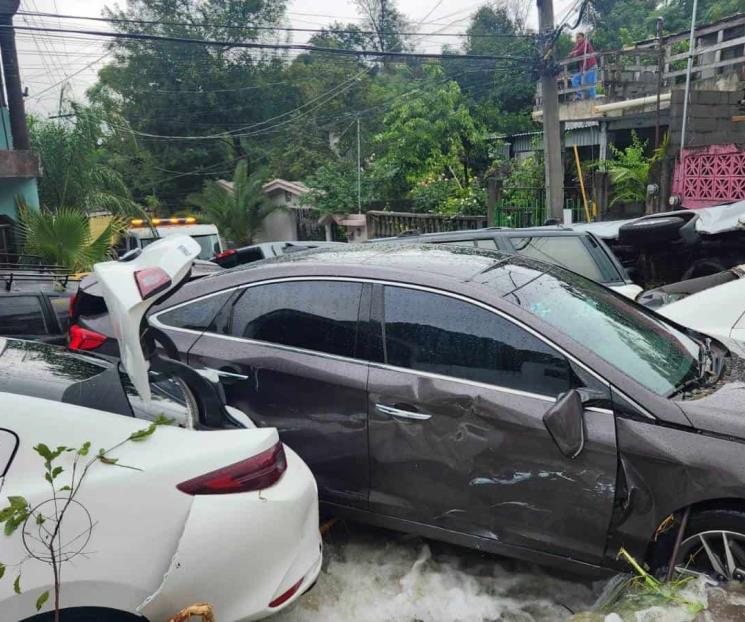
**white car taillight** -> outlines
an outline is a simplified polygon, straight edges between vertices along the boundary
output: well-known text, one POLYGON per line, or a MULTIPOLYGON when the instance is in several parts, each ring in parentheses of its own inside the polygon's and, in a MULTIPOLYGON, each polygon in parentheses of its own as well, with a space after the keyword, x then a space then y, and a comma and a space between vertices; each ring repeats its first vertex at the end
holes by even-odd
POLYGON ((171 280, 168 274, 162 268, 156 267, 148 267, 134 272, 134 278, 143 301, 169 288, 171 284, 171 280))
POLYGON ((281 477, 287 467, 287 462, 283 444, 279 442, 271 448, 247 459, 178 484, 177 488, 183 492, 190 495, 225 494, 263 490, 275 484, 281 477))

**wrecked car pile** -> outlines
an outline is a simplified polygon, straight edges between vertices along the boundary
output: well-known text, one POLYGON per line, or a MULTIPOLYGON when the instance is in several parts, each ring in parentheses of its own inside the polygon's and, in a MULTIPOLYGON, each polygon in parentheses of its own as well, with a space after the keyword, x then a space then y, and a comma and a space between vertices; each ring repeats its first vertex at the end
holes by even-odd
MULTIPOLYGON (((31 448, 53 431, 68 445, 83 435, 106 448, 143 418, 152 420, 165 403, 179 426, 152 435, 162 451, 120 449, 122 460, 145 471, 124 471, 118 483, 134 493, 146 526, 116 504, 133 502, 115 486, 116 503, 105 494, 95 497, 96 479, 84 500, 112 525, 93 532, 101 549, 134 547, 133 564, 120 569, 127 597, 102 590, 93 600, 88 586, 111 560, 102 555, 66 570, 64 606, 74 614, 105 605, 124 620, 144 614, 153 621, 196 601, 212 601, 218 619, 240 620, 264 616, 290 604, 312 585, 320 569, 316 488, 305 463, 317 480, 321 513, 598 577, 629 569, 618 553, 622 548, 652 572, 738 583, 745 580, 745 425, 742 421, 745 362, 723 340, 675 322, 561 266, 530 257, 469 246, 404 242, 338 246, 298 252, 190 280, 191 264, 198 250, 188 238, 173 235, 121 260, 95 266, 98 320, 111 324, 121 360, 47 350, 38 344, 8 340, 0 357, 0 396, 14 413, 2 423, 23 440, 1 454, 5 491, 37 507, 50 493, 31 484, 37 457, 31 448), (141 551, 141 540, 126 541, 133 528, 147 534, 155 523, 165 545, 141 551), (128 478, 151 477, 154 487, 146 493, 128 478), (28 425, 43 399, 43 424, 28 425), (171 522, 158 521, 165 504, 171 508, 171 522), (131 569, 144 563, 152 572, 135 575, 131 569), (47 374, 35 380, 32 361, 47 374), (119 527, 119 516, 128 517, 129 529, 119 527)), ((42 565, 20 594, 0 580, 0 607, 14 607, 19 619, 33 615, 33 604, 51 580, 42 565)), ((23 555, 23 539, 12 552, 23 555)))

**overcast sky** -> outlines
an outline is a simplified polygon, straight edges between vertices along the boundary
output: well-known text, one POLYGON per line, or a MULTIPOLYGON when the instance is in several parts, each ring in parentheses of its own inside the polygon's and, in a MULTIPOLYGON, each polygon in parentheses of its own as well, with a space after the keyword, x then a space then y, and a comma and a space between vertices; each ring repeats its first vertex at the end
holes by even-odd
MULTIPOLYGON (((94 82, 97 70, 105 60, 106 48, 100 39, 64 36, 45 36, 38 33, 18 33, 18 44, 23 85, 29 87, 28 110, 38 114, 53 114, 57 109, 61 89, 64 84, 66 98, 82 99, 87 87, 94 82)), ((424 32, 463 32, 470 16, 486 0, 398 0, 396 4, 413 24, 421 24, 418 30, 424 32)), ((322 27, 335 20, 354 21, 357 15, 351 0, 289 0, 288 17, 292 26, 306 28, 322 27)), ((112 0, 21 0, 21 11, 54 13, 85 16, 100 16, 103 7, 115 4, 112 0)), ((16 18, 16 25, 59 27, 58 19, 21 16, 16 18)), ((432 39, 423 39, 416 44, 419 50, 437 52, 447 39, 440 37, 432 39)), ((65 28, 104 29, 106 24, 69 20, 64 20, 65 28)), ((556 14, 559 20, 574 2, 570 0, 555 0, 556 14)), ((522 0, 531 5, 530 23, 535 25, 535 0, 522 0)), ((299 43, 305 38, 297 35, 294 40, 299 43)))

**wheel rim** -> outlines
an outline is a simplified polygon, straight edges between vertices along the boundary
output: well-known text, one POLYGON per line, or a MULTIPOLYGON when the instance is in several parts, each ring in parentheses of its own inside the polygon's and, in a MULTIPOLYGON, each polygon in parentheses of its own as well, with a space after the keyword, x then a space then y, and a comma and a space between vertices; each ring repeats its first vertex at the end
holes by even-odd
POLYGON ((745 582, 745 534, 731 531, 713 530, 698 533, 687 538, 682 542, 675 564, 676 571, 685 575, 712 577, 718 581, 732 581, 745 582))

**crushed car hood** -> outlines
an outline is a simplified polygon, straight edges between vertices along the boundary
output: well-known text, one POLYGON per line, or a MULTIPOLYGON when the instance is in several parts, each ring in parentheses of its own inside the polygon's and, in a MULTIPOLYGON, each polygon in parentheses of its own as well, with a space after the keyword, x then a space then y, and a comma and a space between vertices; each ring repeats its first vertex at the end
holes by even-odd
POLYGON ((141 326, 144 315, 150 307, 181 284, 188 276, 194 260, 201 250, 200 244, 187 235, 174 235, 166 237, 147 246, 135 259, 128 261, 112 261, 95 264, 94 271, 111 318, 115 336, 118 340, 122 364, 139 395, 148 403, 151 397, 148 375, 149 364, 143 351, 141 326), (149 269, 160 269, 168 278, 167 286, 158 289, 157 294, 143 299, 137 280, 137 273, 149 269))
POLYGON ((701 430, 738 438, 745 441, 745 359, 733 354, 721 380, 713 387, 703 390, 699 394, 693 393, 685 399, 676 400, 677 405, 682 409, 694 427, 701 430))

